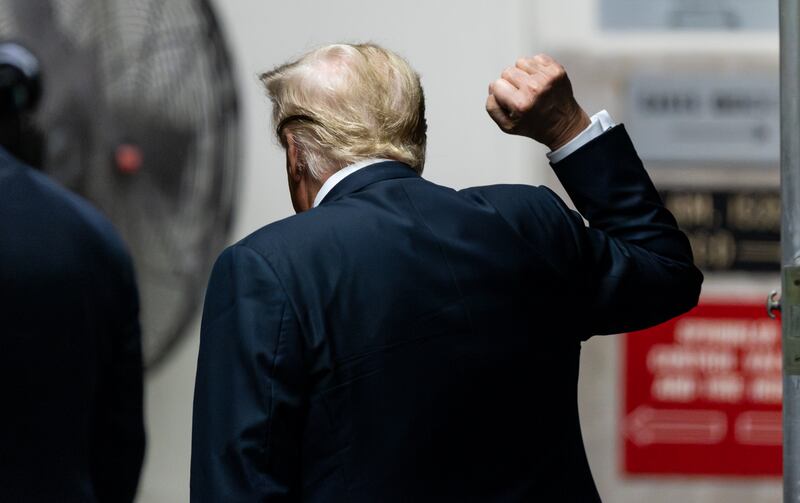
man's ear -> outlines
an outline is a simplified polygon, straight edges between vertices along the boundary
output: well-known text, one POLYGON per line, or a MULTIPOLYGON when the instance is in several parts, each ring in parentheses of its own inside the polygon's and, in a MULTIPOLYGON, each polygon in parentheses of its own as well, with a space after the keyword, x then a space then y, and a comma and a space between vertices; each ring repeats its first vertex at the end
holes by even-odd
POLYGON ((296 139, 291 132, 286 132, 286 151, 287 169, 289 177, 296 182, 300 181, 303 175, 304 170, 301 161, 301 156, 300 151, 297 145, 296 139))

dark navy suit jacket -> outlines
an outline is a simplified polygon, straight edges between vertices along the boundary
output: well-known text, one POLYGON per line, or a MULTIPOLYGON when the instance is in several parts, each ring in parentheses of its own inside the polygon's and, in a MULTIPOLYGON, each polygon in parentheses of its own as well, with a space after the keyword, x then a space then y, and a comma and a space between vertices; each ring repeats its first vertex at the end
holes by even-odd
POLYGON ((56 184, 45 176, 21 164, 0 148, 0 398, 0 501, 17 503, 132 502, 138 481, 144 451, 141 350, 138 317, 138 300, 130 257, 110 223, 84 201, 56 184))
POLYGON ((197 502, 303 501, 310 502, 587 502, 599 500, 585 456, 576 406, 580 342, 591 336, 641 329, 685 312, 696 304, 703 276, 693 265, 689 243, 659 198, 622 126, 618 125, 553 167, 589 227, 548 188, 502 184, 457 191, 428 182, 402 163, 387 162, 364 168, 338 183, 317 208, 267 226, 227 249, 214 266, 205 302, 194 404, 191 500, 197 502))

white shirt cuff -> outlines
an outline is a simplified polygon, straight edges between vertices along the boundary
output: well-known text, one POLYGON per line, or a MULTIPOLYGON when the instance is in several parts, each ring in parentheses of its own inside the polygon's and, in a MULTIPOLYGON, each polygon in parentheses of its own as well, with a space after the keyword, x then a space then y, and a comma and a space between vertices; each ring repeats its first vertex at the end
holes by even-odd
POLYGON ((557 163, 576 151, 580 148, 599 136, 617 124, 606 110, 602 110, 591 117, 591 121, 590 125, 569 142, 558 149, 546 154, 550 162, 554 164, 557 163))

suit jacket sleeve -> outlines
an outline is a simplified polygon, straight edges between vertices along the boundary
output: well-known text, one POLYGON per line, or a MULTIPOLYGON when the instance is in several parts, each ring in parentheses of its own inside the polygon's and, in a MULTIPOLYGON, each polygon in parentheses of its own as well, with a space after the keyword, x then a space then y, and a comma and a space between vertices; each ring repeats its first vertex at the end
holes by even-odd
POLYGON ((615 126, 552 167, 580 213, 570 210, 558 196, 545 187, 506 186, 483 193, 491 203, 537 252, 540 257, 544 257, 568 287, 568 298, 562 299, 573 306, 574 317, 564 323, 575 323, 582 337, 636 330, 657 324, 684 312, 696 305, 703 276, 693 264, 693 258, 688 239, 678 228, 675 219, 665 207, 647 174, 623 126, 615 126), (585 227, 581 214, 590 225, 585 227))
POLYGON ((100 346, 100 373, 98 385, 98 399, 92 431, 92 471, 94 492, 98 502, 133 502, 137 490, 145 449, 145 437, 143 411, 143 372, 138 293, 132 264, 129 254, 118 244, 108 255, 113 257, 112 274, 106 280, 109 284, 108 298, 102 300, 110 303, 108 310, 110 331, 100 346))
POLYGON ((299 327, 291 305, 272 267, 261 254, 240 243, 223 252, 213 269, 205 300, 194 400, 191 471, 191 502, 209 502, 292 501, 298 499, 300 442, 305 403, 303 388, 304 381, 299 327))

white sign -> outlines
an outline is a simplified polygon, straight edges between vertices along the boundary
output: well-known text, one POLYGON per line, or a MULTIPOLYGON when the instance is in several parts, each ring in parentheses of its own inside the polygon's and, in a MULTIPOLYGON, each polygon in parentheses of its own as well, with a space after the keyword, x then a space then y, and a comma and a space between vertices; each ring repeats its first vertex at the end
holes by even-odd
POLYGON ((603 29, 612 30, 777 30, 779 18, 778 0, 601 0, 601 25, 603 29))
POLYGON ((626 124, 641 157, 646 160, 673 162, 711 161, 768 165, 779 163, 780 142, 779 78, 754 77, 747 75, 706 76, 642 75, 631 78, 627 97, 626 124))

